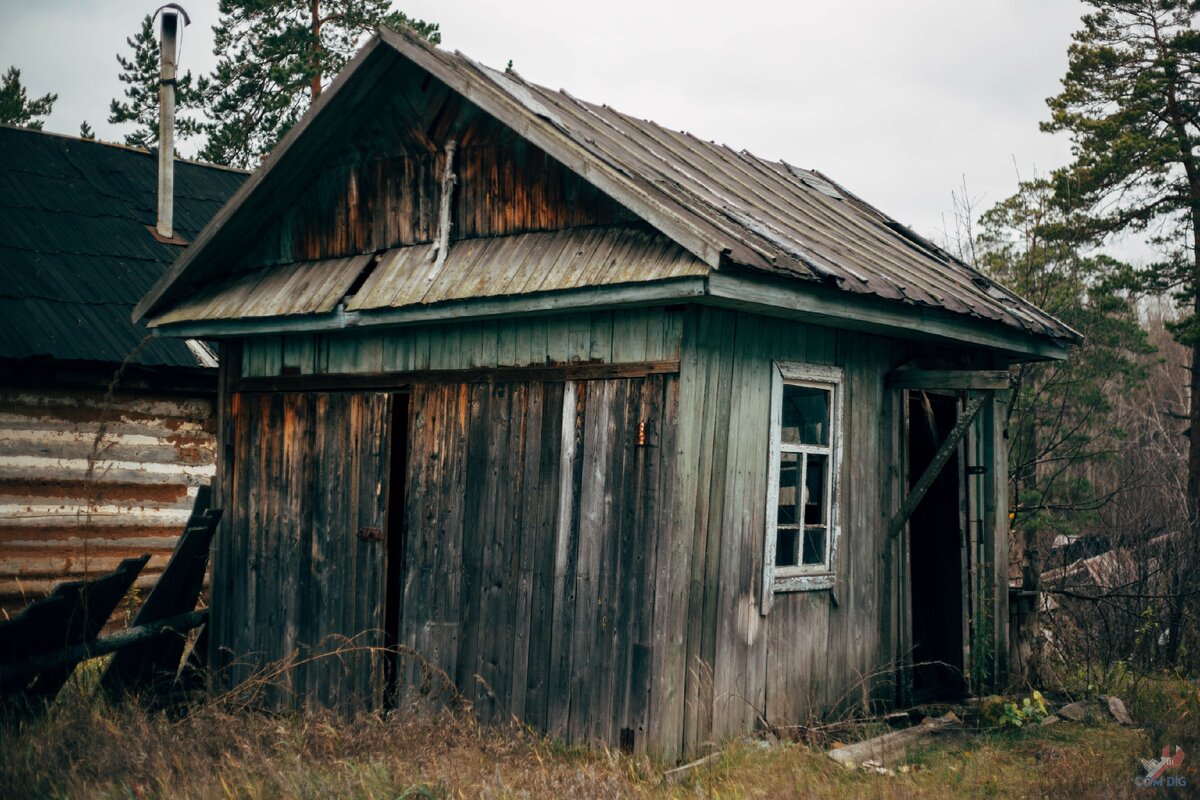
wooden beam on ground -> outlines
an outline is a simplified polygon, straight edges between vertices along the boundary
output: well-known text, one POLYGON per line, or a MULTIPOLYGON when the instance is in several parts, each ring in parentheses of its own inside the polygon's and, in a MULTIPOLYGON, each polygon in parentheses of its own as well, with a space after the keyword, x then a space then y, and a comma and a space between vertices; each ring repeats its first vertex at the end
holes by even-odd
POLYGON ((843 747, 827 751, 826 756, 848 768, 852 768, 868 764, 884 767, 904 760, 910 751, 916 748, 929 746, 940 738, 966 735, 961 722, 952 711, 940 717, 929 719, 914 727, 892 732, 843 747))
POLYGON ((0 700, 11 708, 24 712, 36 712, 40 704, 52 701, 69 677, 79 659, 64 658, 56 660, 49 666, 28 671, 23 668, 32 663, 39 663, 47 654, 78 650, 78 645, 94 640, 149 559, 148 555, 126 559, 112 572, 95 579, 60 583, 49 597, 36 601, 15 617, 0 625, 0 700), (15 678, 8 676, 14 669, 21 673, 15 678))
POLYGON ((28 678, 53 669, 74 665, 84 660, 118 651, 126 647, 138 644, 170 632, 182 634, 205 623, 209 609, 201 609, 144 625, 130 628, 112 635, 100 637, 60 650, 34 657, 21 662, 0 666, 0 683, 7 683, 28 678))
POLYGON ((886 386, 890 389, 935 390, 1004 390, 1010 388, 1011 376, 1007 370, 919 370, 904 369, 891 372, 886 378, 886 386))
POLYGON ((889 524, 888 540, 898 535, 950 459, 983 405, 986 395, 979 395, 970 400, 956 424, 931 460, 928 466, 889 524))

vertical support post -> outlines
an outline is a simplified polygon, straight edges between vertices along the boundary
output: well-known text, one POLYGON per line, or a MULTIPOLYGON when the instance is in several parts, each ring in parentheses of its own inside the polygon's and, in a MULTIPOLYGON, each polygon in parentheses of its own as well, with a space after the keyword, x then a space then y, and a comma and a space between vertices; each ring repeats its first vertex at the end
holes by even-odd
MULTIPOLYGON (((895 571, 896 579, 897 651, 899 667, 897 686, 897 700, 900 706, 905 707, 911 704, 913 695, 913 654, 911 589, 909 571, 910 560, 909 547, 910 543, 909 526, 906 522, 894 543, 890 541, 888 547, 894 547, 897 556, 895 571)), ((894 394, 897 403, 895 457, 899 466, 896 477, 895 507, 897 511, 910 489, 910 484, 908 443, 910 439, 909 394, 907 390, 897 390, 894 394)), ((894 511, 888 514, 888 520, 892 518, 894 511)))
POLYGON ((227 601, 219 584, 226 571, 221 558, 224 547, 222 543, 229 537, 222 533, 231 527, 236 510, 228 497, 235 453, 232 393, 241 375, 242 363, 242 342, 238 340, 225 340, 218 344, 218 375, 215 408, 217 427, 215 459, 216 469, 212 484, 211 507, 225 510, 210 544, 210 606, 212 610, 206 624, 208 645, 207 662, 213 675, 219 674, 219 643, 227 640, 227 634, 222 630, 225 620, 222 614, 227 601))
POLYGON ((988 390, 989 397, 975 427, 978 435, 976 446, 969 449, 974 453, 975 466, 983 468, 982 480, 974 483, 975 500, 972 505, 977 508, 980 527, 977 555, 975 590, 975 628, 973 638, 975 691, 1002 689, 1007 682, 1009 629, 1008 596, 1008 541, 1007 454, 1006 427, 1008 394, 1006 390, 988 390))
POLYGON ((988 478, 991 507, 993 558, 996 566, 994 589, 996 645, 994 675, 997 688, 1002 688, 1007 683, 1009 650, 1009 549, 1007 413, 1008 390, 994 390, 992 394, 988 416, 990 452, 988 478))

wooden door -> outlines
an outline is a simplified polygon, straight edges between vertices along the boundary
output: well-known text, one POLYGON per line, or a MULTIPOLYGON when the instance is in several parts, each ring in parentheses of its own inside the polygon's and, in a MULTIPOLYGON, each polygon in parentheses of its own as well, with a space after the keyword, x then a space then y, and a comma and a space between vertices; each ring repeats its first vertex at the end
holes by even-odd
POLYGON ((391 400, 387 394, 349 393, 241 393, 230 398, 226 440, 231 456, 224 468, 227 501, 213 573, 213 662, 232 685, 257 676, 265 687, 270 706, 321 705, 344 708, 378 706, 383 688, 382 658, 376 648, 383 644, 385 547, 384 534, 391 400))

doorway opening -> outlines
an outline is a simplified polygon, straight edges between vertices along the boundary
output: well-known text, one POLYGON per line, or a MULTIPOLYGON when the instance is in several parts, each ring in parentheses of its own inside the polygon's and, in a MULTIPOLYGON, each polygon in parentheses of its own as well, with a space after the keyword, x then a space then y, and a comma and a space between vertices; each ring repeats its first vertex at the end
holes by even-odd
MULTIPOLYGON (((963 449, 961 444, 910 517, 908 539, 911 612, 913 701, 922 702, 960 697, 965 691, 966 600, 969 550, 966 546, 967 514, 963 449)), ((908 394, 908 489, 915 485, 958 420, 959 406, 957 395, 912 390, 908 394)))
POLYGON ((385 536, 386 557, 384 588, 384 623, 385 645, 390 651, 384 662, 384 704, 387 709, 396 707, 399 691, 399 658, 395 650, 400 641, 404 563, 407 541, 406 493, 408 472, 410 395, 406 393, 392 394, 385 536))

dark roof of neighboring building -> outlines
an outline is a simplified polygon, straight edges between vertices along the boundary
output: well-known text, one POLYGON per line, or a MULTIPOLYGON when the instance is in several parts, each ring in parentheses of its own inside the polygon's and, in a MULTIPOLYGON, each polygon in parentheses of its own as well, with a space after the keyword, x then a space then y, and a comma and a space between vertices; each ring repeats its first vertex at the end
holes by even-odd
POLYGON ((440 50, 412 34, 381 28, 246 185, 139 305, 136 314, 153 313, 225 278, 231 252, 275 211, 273 204, 308 171, 315 170, 352 101, 339 96, 362 97, 387 69, 387 57, 416 65, 554 157, 718 272, 728 271, 780 277, 796 285, 828 287, 850 295, 925 309, 1059 343, 1078 342, 1078 334, 1053 317, 947 253, 819 173, 760 158, 657 125, 484 66, 459 53, 440 50))
MULTIPOLYGON (((159 243, 147 228, 156 222, 157 154, 140 149, 21 128, 0 125, 0 359, 47 358, 121 363, 149 335, 144 324, 130 322, 131 310, 181 252, 181 246, 159 243)), ((176 159, 174 216, 177 235, 190 242, 245 179, 246 172, 176 159)), ((150 366, 199 366, 201 362, 185 341, 153 337, 134 355, 133 362, 150 366)))

